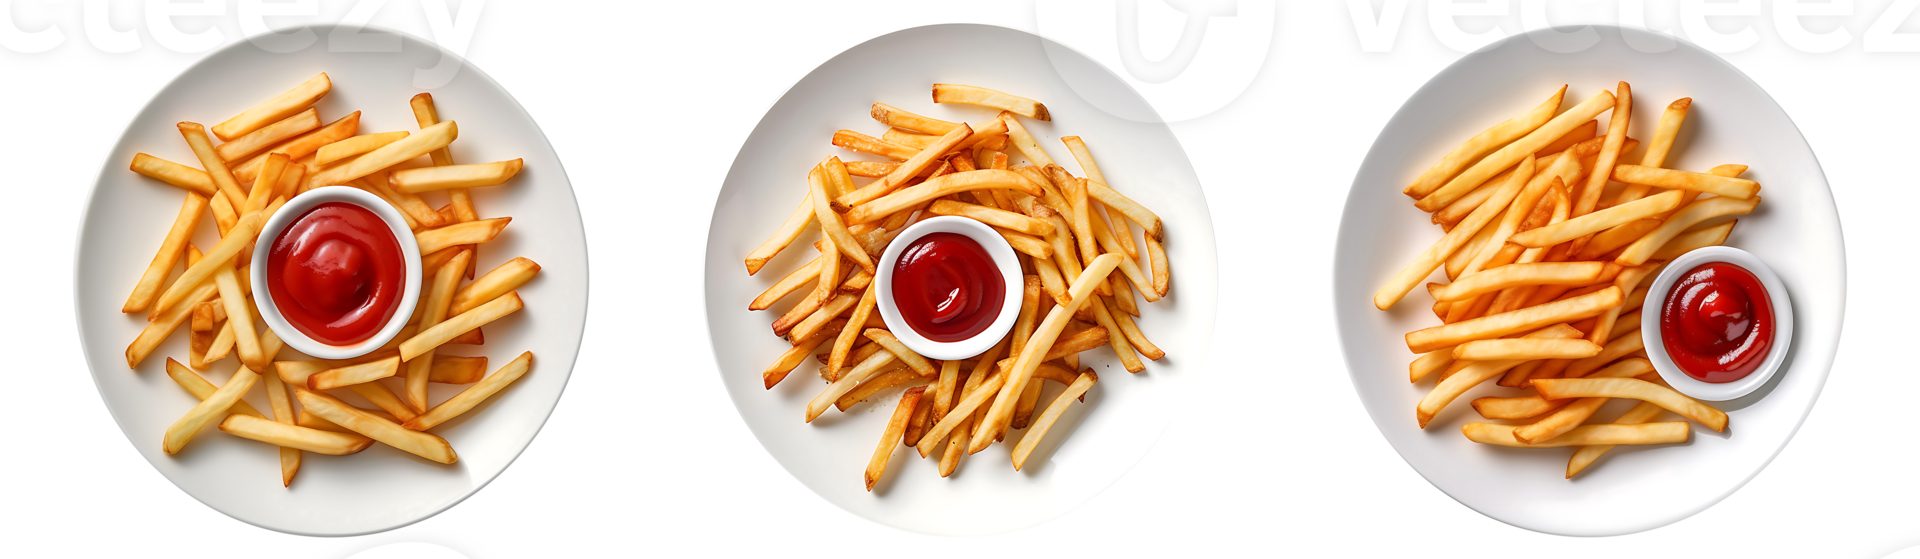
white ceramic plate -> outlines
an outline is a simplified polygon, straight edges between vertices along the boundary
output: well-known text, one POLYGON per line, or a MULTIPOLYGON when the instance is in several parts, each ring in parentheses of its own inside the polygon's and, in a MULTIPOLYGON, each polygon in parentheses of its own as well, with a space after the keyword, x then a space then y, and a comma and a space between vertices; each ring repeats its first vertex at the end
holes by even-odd
MULTIPOLYGON (((1165 125, 1136 123, 1103 112, 1068 88, 1058 71, 1076 72, 1076 79, 1103 79, 1109 94, 1148 114, 1152 109, 1120 79, 1084 57, 1048 62, 1042 39, 1023 32, 981 25, 943 25, 905 30, 870 40, 822 64, 775 103, 738 153, 717 202, 708 236, 706 271, 707 317, 721 376, 744 420, 769 452, 799 480, 832 503, 876 522, 923 533, 969 535, 1003 532, 1042 523, 1082 503, 1117 479, 1144 455, 1164 429, 1195 374, 1203 368, 1216 313, 1217 271, 1211 221, 1197 178, 1177 140, 1165 125), (1058 139, 1062 135, 1082 135, 1113 185, 1163 216, 1173 279, 1171 295, 1155 304, 1142 303, 1141 329, 1169 355, 1138 375, 1127 374, 1105 349, 1091 352, 1085 362, 1102 376, 1084 404, 1071 407, 1019 473, 1011 469, 1008 443, 966 458, 951 478, 939 478, 935 460, 921 459, 905 446, 897 449, 885 477, 871 494, 863 487, 862 474, 900 390, 890 390, 843 413, 833 410, 810 424, 803 422, 805 404, 827 385, 817 376, 818 363, 804 364, 773 390, 764 389, 760 372, 789 345, 772 334, 768 324, 793 304, 791 300, 759 313, 745 308, 757 294, 814 255, 811 231, 753 277, 746 275, 742 259, 779 225, 803 196, 807 169, 829 154, 852 160, 869 158, 830 145, 831 134, 842 127, 876 135, 886 129, 868 116, 871 102, 881 101, 936 118, 978 122, 996 114, 986 108, 932 104, 929 86, 941 82, 979 85, 1033 98, 1047 104, 1055 121, 1024 123, 1046 149, 1071 172, 1079 169, 1058 139)), ((1060 389, 1049 384, 1044 401, 1060 389)))
MULTIPOLYGON (((464 416, 433 431, 449 440, 461 460, 445 467, 379 444, 355 456, 333 457, 308 453, 291 489, 281 487, 276 448, 224 435, 209 425, 180 455, 163 454, 160 443, 164 429, 198 401, 168 379, 163 367, 168 356, 186 362, 188 336, 178 331, 134 371, 127 368, 123 352, 144 324, 143 317, 121 314, 120 308, 179 209, 182 191, 126 170, 135 152, 198 166, 173 124, 184 119, 213 125, 324 70, 335 87, 318 105, 325 122, 361 109, 361 131, 416 130, 408 105, 416 68, 431 68, 449 53, 413 37, 368 28, 361 34, 393 34, 401 51, 381 53, 327 52, 331 26, 313 29, 322 40, 300 53, 271 54, 242 41, 208 56, 166 86, 139 112, 105 160, 81 227, 75 271, 76 313, 87 360, 106 405, 137 450, 161 473, 193 497, 229 516, 266 528, 305 535, 352 535, 382 531, 413 523, 453 506, 495 478, 527 447, 557 403, 577 354, 586 312, 587 259, 583 228, 566 173, 539 128, 512 97, 477 68, 465 65, 448 85, 432 90, 442 117, 459 122, 463 136, 452 145, 455 160, 471 163, 525 157, 526 167, 511 184, 472 191, 480 214, 515 218, 501 236, 478 250, 481 272, 520 255, 542 264, 542 274, 520 290, 528 308, 485 327, 486 346, 448 346, 450 355, 487 355, 492 370, 525 350, 537 355, 533 370, 516 384, 464 416)), ((230 358, 201 373, 216 385, 224 382, 238 365, 230 358)), ((194 244, 209 248, 217 239, 207 218, 194 244)), ((464 387, 433 385, 432 398, 436 403, 464 387)), ((263 392, 256 388, 247 398, 257 409, 269 409, 263 392)), ((281 359, 302 358, 289 348, 281 359)))
MULTIPOLYGON (((1359 396, 1385 437, 1416 471, 1461 503, 1495 519, 1527 529, 1563 535, 1614 535, 1650 529, 1683 519, 1720 501, 1756 475, 1786 444, 1811 409, 1827 376, 1840 334, 1846 284, 1841 228, 1828 186, 1813 152, 1783 110, 1751 80, 1718 57, 1681 40, 1667 52, 1648 54, 1633 48, 1675 41, 1643 31, 1600 26, 1594 46, 1567 54, 1552 53, 1530 36, 1515 37, 1473 53, 1438 74, 1408 100, 1380 134, 1356 176, 1343 216, 1336 252, 1334 302, 1346 361, 1359 396), (1752 165, 1747 176, 1763 184, 1765 201, 1754 214, 1742 218, 1727 243, 1764 258, 1787 284, 1797 321, 1787 365, 1764 387, 1747 397, 1717 405, 1731 414, 1730 432, 1721 435, 1696 425, 1690 444, 1616 449, 1572 481, 1563 478, 1570 451, 1509 449, 1469 443, 1459 432, 1462 424, 1479 419, 1468 404, 1473 398, 1507 391, 1484 385, 1456 400, 1424 431, 1418 428, 1413 409, 1432 383, 1408 384, 1405 332, 1439 323, 1428 309, 1432 299, 1416 292, 1389 312, 1375 310, 1370 299, 1377 288, 1442 234, 1399 190, 1464 139, 1539 102, 1561 84, 1570 84, 1569 105, 1621 80, 1631 83, 1635 94, 1631 135, 1646 139, 1666 104, 1681 97, 1693 98, 1691 112, 1667 163, 1676 168, 1701 170, 1726 162, 1752 165)), ((1597 417, 1617 416, 1628 402, 1616 402, 1597 417)))

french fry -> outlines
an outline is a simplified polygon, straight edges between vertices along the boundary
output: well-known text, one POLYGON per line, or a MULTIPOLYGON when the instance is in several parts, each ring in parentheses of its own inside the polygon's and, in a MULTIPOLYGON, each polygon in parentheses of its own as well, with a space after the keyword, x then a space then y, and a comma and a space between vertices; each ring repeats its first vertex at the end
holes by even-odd
POLYGON ((376 382, 349 385, 346 388, 372 403, 381 410, 392 416, 396 423, 410 420, 419 414, 413 411, 395 394, 384 385, 376 382))
POLYGON ((1597 354, 1583 359, 1576 360, 1567 366, 1566 372, 1567 378, 1581 378, 1587 376, 1587 374, 1623 357, 1644 349, 1644 341, 1637 327, 1608 342, 1597 354))
POLYGON ((130 369, 135 368, 176 329, 189 318, 193 304, 210 299, 217 294, 217 287, 211 284, 203 284, 180 298, 188 304, 177 305, 172 309, 160 313, 152 318, 126 350, 125 355, 130 369))
POLYGON ((833 145, 854 151, 882 156, 897 161, 907 161, 913 157, 921 151, 910 147, 894 144, 857 132, 843 129, 835 132, 832 138, 833 145))
MULTIPOLYGON (((1523 360, 1499 360, 1467 363, 1457 372, 1442 379, 1416 406, 1416 414, 1420 428, 1425 429, 1433 418, 1453 401, 1470 389, 1523 363, 1523 360)), ((1580 332, 1563 323, 1530 332, 1525 338, 1564 339, 1574 339, 1579 337, 1580 332)))
POLYGON ((419 416, 404 422, 403 426, 408 430, 425 431, 465 413, 525 375, 530 369, 533 359, 532 352, 524 352, 490 375, 419 416))
POLYGON ((1102 183, 1097 181, 1089 181, 1087 185, 1087 195, 1110 209, 1118 211, 1143 228, 1147 238, 1157 241, 1164 241, 1164 227, 1160 218, 1149 209, 1102 183))
POLYGON ((1579 250, 1574 260, 1594 260, 1632 243, 1660 226, 1661 219, 1642 219, 1617 226, 1592 236, 1587 244, 1579 250))
POLYGON ((909 367, 902 364, 894 364, 892 369, 870 377, 845 394, 841 395, 834 403, 834 407, 840 411, 844 411, 884 390, 903 385, 925 385, 927 380, 909 367))
POLYGON ((899 167, 899 162, 848 161, 843 163, 851 176, 874 178, 884 177, 899 167))
POLYGON ((1545 448, 1594 445, 1630 445, 1684 443, 1689 439, 1691 431, 1685 422, 1664 422, 1627 425, 1603 424, 1579 426, 1558 437, 1532 444, 1522 442, 1515 438, 1511 426, 1486 423, 1467 423, 1462 430, 1469 440, 1477 443, 1526 448, 1545 448))
MULTIPOLYGON (((1613 280, 1614 286, 1624 293, 1631 293, 1645 278, 1654 277, 1665 265, 1658 265, 1638 266, 1625 269, 1613 280)), ((1597 316, 1594 327, 1589 330, 1588 339, 1596 343, 1612 340, 1614 336, 1614 326, 1624 308, 1624 304, 1608 310, 1597 316)))
POLYGON ((930 421, 931 413, 931 405, 935 395, 921 388, 920 396, 915 403, 913 411, 901 440, 902 445, 910 447, 915 446, 931 425, 930 421))
POLYGON ((1742 200, 1752 197, 1760 190, 1759 184, 1750 180, 1716 175, 1633 165, 1619 165, 1613 171, 1613 180, 1636 184, 1706 193, 1742 200))
POLYGON ((472 330, 521 309, 524 305, 516 290, 507 294, 462 313, 421 331, 412 338, 399 345, 402 360, 411 360, 467 331, 472 330))
POLYGON ((946 195, 967 191, 998 188, 1013 188, 1034 196, 1041 195, 1041 186, 1015 172, 988 169, 946 175, 930 179, 917 185, 900 189, 867 203, 855 207, 844 215, 847 224, 867 223, 946 195))
MULTIPOLYGON (((825 161, 821 165, 817 165, 808 173, 808 181, 815 218, 824 234, 832 241, 832 246, 838 250, 853 262, 859 264, 861 268, 870 272, 874 271, 874 263, 872 258, 852 236, 846 227, 848 223, 833 208, 825 189, 828 181, 825 161)), ((836 283, 839 278, 836 273, 831 279, 836 283)))
POLYGON ((213 133, 224 141, 229 141, 291 116, 309 107, 331 90, 330 78, 323 72, 290 90, 251 108, 213 127, 213 133))
POLYGON ((881 350, 864 360, 834 381, 808 404, 805 420, 809 423, 823 413, 843 395, 852 390, 855 386, 876 374, 883 372, 898 359, 890 352, 881 350))
POLYGON ((215 148, 215 153, 225 162, 231 164, 280 143, 319 128, 321 123, 316 109, 308 108, 299 112, 240 137, 225 142, 215 148))
POLYGON ((229 267, 233 260, 257 235, 265 217, 261 212, 240 217, 231 231, 206 253, 199 262, 191 266, 161 295, 150 316, 155 317, 170 310, 184 299, 188 293, 207 280, 221 267, 229 267))
POLYGON ((439 355, 435 359, 429 378, 430 382, 444 384, 471 384, 483 378, 487 369, 487 358, 483 356, 474 357, 439 355))
POLYGON ((1007 136, 1016 149, 1023 155, 1037 168, 1044 168, 1048 165, 1053 165, 1054 161, 1038 143, 1032 135, 1014 117, 1015 113, 1011 111, 1003 111, 998 120, 1004 124, 1007 136))
POLYGON ((459 315, 509 292, 513 292, 524 285, 540 272, 541 266, 528 258, 517 257, 488 272, 455 292, 449 306, 448 315, 459 315))
POLYGON ((1117 299, 1106 300, 1111 311, 1111 315, 1118 326, 1120 332, 1127 340, 1132 347, 1150 360, 1158 360, 1166 356, 1165 352, 1152 343, 1139 328, 1131 316, 1119 310, 1117 299))
POLYGON ((1580 359, 1598 354, 1602 347, 1584 339, 1537 339, 1517 338, 1513 339, 1479 340, 1461 344, 1453 348, 1453 359, 1477 361, 1555 359, 1580 359))
MULTIPOLYGON (((166 371, 168 376, 197 399, 204 400, 211 397, 219 388, 207 381, 189 368, 168 357, 166 365, 166 371)), ((258 410, 243 400, 235 400, 232 405, 227 411, 229 415, 238 414, 265 418, 258 410)))
POLYGON ((1038 419, 1027 431, 1012 453, 1012 461, 1016 470, 1021 470, 1028 457, 1069 405, 1077 398, 1084 394, 1098 379, 1097 375, 1089 368, 1080 374, 1046 409, 1038 419))
POLYGON ((1508 312, 1415 331, 1405 335, 1410 350, 1416 353, 1423 353, 1476 340, 1489 339, 1538 329, 1551 324, 1575 321, 1597 315, 1620 304, 1623 300, 1622 291, 1616 287, 1609 287, 1604 290, 1574 298, 1508 312))
MULTIPOLYGON (((877 286, 870 286, 863 293, 847 321, 847 326, 842 329, 836 338, 828 365, 829 369, 838 370, 845 366, 847 358, 865 323, 877 304, 877 286)), ((896 355, 900 355, 905 346, 899 346, 900 350, 896 350, 897 341, 894 345, 880 344, 896 355)))
POLYGON ((928 134, 943 135, 962 125, 961 123, 951 122, 932 118, 905 111, 882 102, 876 102, 872 104, 871 115, 875 120, 888 126, 910 130, 928 134))
POLYGON ((189 191, 175 220, 150 263, 122 308, 122 313, 132 313, 146 310, 160 293, 160 287, 185 252, 185 248, 207 204, 207 198, 189 191))
POLYGON ((444 121, 438 124, 423 128, 419 132, 376 149, 348 162, 314 174, 308 180, 309 188, 330 185, 340 185, 363 178, 395 165, 445 147, 458 137, 458 129, 455 121, 444 121))
POLYGON ((1730 221, 1718 225, 1687 232, 1673 238, 1652 256, 1652 260, 1669 261, 1693 250, 1709 246, 1717 246, 1723 244, 1730 234, 1737 221, 1730 221))
POLYGON ((324 167, 350 158, 368 153, 409 136, 408 131, 393 131, 353 136, 322 146, 314 152, 315 164, 324 167))
POLYGON ((975 105, 999 109, 1040 121, 1050 121, 1050 115, 1045 106, 1037 101, 984 88, 973 86, 950 84, 933 84, 932 89, 932 98, 935 103, 958 103, 975 105))
POLYGON ((1147 248, 1147 252, 1151 273, 1151 286, 1156 295, 1163 298, 1168 295, 1170 288, 1170 266, 1163 248, 1158 240, 1149 236, 1145 238, 1144 242, 1147 248))
POLYGON ((1660 194, 1584 215, 1555 224, 1515 234, 1509 238, 1510 242, 1529 248, 1548 247, 1584 236, 1599 233, 1608 229, 1662 214, 1679 206, 1682 193, 1678 191, 1668 191, 1660 194))
MULTIPOLYGON (((361 113, 355 111, 316 130, 308 132, 269 149, 266 153, 281 153, 286 155, 292 160, 297 161, 315 154, 320 147, 351 137, 357 132, 361 113)), ((236 180, 245 182, 257 180, 258 173, 265 158, 264 154, 255 156, 233 168, 233 173, 236 180)))
POLYGON ((479 244, 491 241, 510 223, 512 217, 501 217, 460 223, 437 228, 420 231, 415 234, 416 242, 422 254, 429 254, 453 246, 479 244))
MULTIPOLYGON (((1605 453, 1611 450, 1616 445, 1587 445, 1579 448, 1569 461, 1566 477, 1570 479, 1582 471, 1605 453)), ((1651 422, 1662 414, 1667 413, 1665 409, 1649 402, 1642 402, 1623 414, 1612 423, 1618 425, 1634 425, 1651 422)))
MULTIPOLYGON (((1516 171, 1492 198, 1431 246, 1393 278, 1375 294, 1373 302, 1378 310, 1388 310, 1435 270, 1443 265, 1498 215, 1503 215, 1503 208, 1515 198, 1532 177, 1536 162, 1530 157, 1521 161, 1516 171)), ((1153 254, 1156 243, 1148 236, 1149 255, 1153 254)), ((1450 270, 1449 277, 1454 275, 1450 270)))
POLYGON ((947 200, 936 200, 927 209, 935 215, 947 215, 967 217, 1003 229, 1036 236, 1044 236, 1053 234, 1054 226, 1049 222, 1008 211, 947 200))
POLYGON ((884 347, 889 352, 919 373, 922 377, 931 378, 938 376, 938 371, 923 357, 914 352, 896 338, 888 330, 874 328, 864 330, 863 335, 884 347))
POLYGON ((1554 262, 1550 263, 1528 263, 1507 265, 1469 276, 1450 284, 1429 284, 1429 292, 1437 301, 1456 301, 1517 286, 1534 285, 1590 285, 1600 278, 1606 266, 1597 262, 1554 262))
POLYGON ((1500 171, 1519 162, 1580 124, 1613 107, 1615 99, 1612 92, 1602 91, 1556 117, 1519 139, 1486 156, 1416 203, 1416 207, 1424 211, 1437 211, 1500 171))
POLYGON ((305 410, 317 416, 354 432, 426 459, 445 464, 451 464, 457 462, 457 456, 449 444, 442 438, 426 433, 407 429, 395 423, 350 406, 328 395, 296 388, 296 395, 305 410))
MULTIPOLYGON (((996 396, 1008 379, 1005 370, 987 376, 978 386, 966 392, 959 403, 954 405, 943 420, 935 424, 922 438, 917 448, 923 458, 929 456, 935 444, 946 440, 948 435, 964 420, 971 419, 980 406, 996 396)), ((991 433, 982 421, 974 426, 974 434, 991 433)), ((967 442, 956 438, 954 444, 965 450, 967 442)), ((990 434, 986 440, 993 440, 990 434)))
POLYGON ((140 174, 205 197, 215 196, 218 190, 211 177, 204 171, 169 161, 143 153, 136 153, 129 169, 140 174))
POLYGON ((866 489, 871 492, 883 474, 897 445, 897 441, 902 439, 908 423, 921 399, 925 387, 916 387, 906 391, 901 398, 886 426, 879 443, 865 470, 864 478, 866 489))
POLYGON ((1548 122, 1563 102, 1567 86, 1563 85, 1545 101, 1528 112, 1497 124, 1474 136, 1444 156, 1402 191, 1417 200, 1427 196, 1444 185, 1471 162, 1490 152, 1525 136, 1548 122))
MULTIPOLYGON (((451 260, 437 269, 429 285, 423 287, 426 297, 421 303, 425 308, 418 323, 420 328, 430 328, 445 320, 449 316, 448 309, 455 289, 473 254, 471 250, 462 250, 451 260)), ((407 362, 404 397, 409 406, 420 413, 428 409, 427 390, 434 364, 436 350, 430 349, 407 362)))
POLYGON ((985 449, 993 440, 992 436, 1001 426, 1009 423, 1013 405, 1042 360, 1038 359, 1046 348, 1051 347, 1075 312, 1084 305, 1096 286, 1117 266, 1120 256, 1116 254, 1103 254, 1093 260, 1070 288, 1071 300, 1068 304, 1055 308, 1038 327, 1009 371, 1011 375, 1003 385, 1001 393, 990 408, 985 420, 975 434, 967 452, 973 454, 985 449))
MULTIPOLYGON (((339 433, 299 426, 290 422, 284 423, 243 415, 231 415, 219 424, 219 430, 235 436, 279 446, 286 457, 288 452, 297 457, 299 452, 306 451, 329 455, 348 455, 357 453, 372 445, 372 439, 356 434, 339 433)), ((283 485, 290 486, 292 473, 283 474, 283 485)), ((290 471, 297 472, 299 462, 296 458, 290 471)), ((283 461, 283 472, 287 470, 283 461)))
POLYGON ((524 164, 522 158, 490 163, 415 168, 396 171, 391 175, 390 183, 394 189, 403 192, 416 193, 457 188, 461 189, 493 186, 502 184, 516 176, 524 164))
MULTIPOLYGON (((1663 112, 1653 136, 1649 141, 1647 150, 1640 164, 1644 167, 1662 167, 1668 154, 1687 115, 1690 111, 1691 98, 1682 98, 1671 103, 1663 112)), ((1630 184, 1616 195, 1610 205, 1619 205, 1644 197, 1650 189, 1650 185, 1630 184)))
POLYGON ((1542 379, 1534 381, 1534 386, 1544 398, 1555 399, 1597 397, 1633 399, 1653 403, 1716 431, 1724 431, 1728 424, 1728 417, 1724 412, 1687 397, 1672 389, 1650 382, 1633 378, 1572 378, 1566 379, 1542 379))
POLYGON ((260 348, 258 334, 253 321, 249 302, 239 283, 234 268, 222 266, 214 275, 215 283, 228 316, 227 326, 232 329, 235 342, 242 362, 247 368, 262 372, 269 364, 260 348))
MULTIPOLYGON (((1632 96, 1630 84, 1621 80, 1617 85, 1614 105, 1605 142, 1584 187, 1578 191, 1571 216, 1576 217, 1586 216, 1593 212, 1608 182, 1609 174, 1608 169, 1617 169, 1618 156, 1626 150, 1626 137, 1632 113, 1632 96)), ((1583 243, 1577 242, 1572 251, 1577 252, 1583 243)))
POLYGON ((371 382, 380 379, 394 376, 399 372, 400 358, 395 356, 373 362, 331 369, 311 374, 304 385, 308 390, 320 391, 371 382))
POLYGON ((200 124, 189 122, 181 122, 176 126, 196 156, 200 160, 205 171, 219 191, 226 196, 229 204, 236 208, 243 205, 245 197, 225 162, 217 153, 207 136, 205 128, 200 124))
POLYGON ((163 444, 163 451, 168 454, 178 453, 203 427, 214 419, 228 415, 228 409, 234 405, 260 377, 243 367, 238 369, 230 379, 212 394, 204 399, 166 429, 163 444))

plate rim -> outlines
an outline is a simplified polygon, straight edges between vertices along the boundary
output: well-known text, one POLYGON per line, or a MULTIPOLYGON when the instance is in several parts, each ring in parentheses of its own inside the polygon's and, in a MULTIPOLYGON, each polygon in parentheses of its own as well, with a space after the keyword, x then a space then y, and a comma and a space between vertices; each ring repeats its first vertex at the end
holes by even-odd
MULTIPOLYGON (((1749 473, 1719 496, 1690 507, 1676 516, 1639 522, 1620 530, 1586 533, 1564 533, 1526 525, 1481 510, 1434 481, 1386 433, 1387 427, 1378 420, 1374 404, 1365 397, 1361 382, 1347 351, 1348 341, 1344 326, 1334 328, 1341 345, 1340 355, 1356 397, 1383 438, 1405 464, 1436 490, 1470 510, 1507 525, 1537 533, 1570 537, 1610 537, 1645 532, 1678 523, 1711 508, 1740 490, 1768 467, 1791 442, 1816 406, 1832 371, 1833 362, 1843 340, 1848 282, 1844 226, 1838 212, 1839 200, 1833 196, 1831 183, 1813 147, 1797 124, 1773 96, 1749 75, 1718 54, 1679 36, 1640 27, 1594 23, 1559 25, 1529 30, 1498 39, 1448 64, 1413 91, 1382 127, 1382 134, 1402 117, 1408 102, 1430 92, 1437 79, 1460 68, 1472 59, 1503 47, 1511 41, 1532 40, 1535 36, 1588 29, 1622 38, 1630 34, 1674 40, 1675 48, 1666 50, 1691 49, 1706 54, 1707 58, 1738 76, 1784 119, 1811 156, 1814 171, 1831 200, 1839 267, 1838 303, 1833 348, 1823 356, 1815 356, 1821 363, 1808 404, 1799 413, 1779 445, 1749 473)), ((1342 303, 1338 297, 1341 252, 1337 248, 1344 243, 1347 234, 1346 223, 1357 214, 1354 193, 1361 187, 1360 180, 1382 136, 1377 133, 1351 183, 1341 213, 1341 224, 1335 237, 1330 279, 1335 292, 1328 302, 1336 322, 1341 322, 1342 303)))
MULTIPOLYGON (((139 451, 139 444, 122 425, 120 414, 108 399, 83 321, 81 277, 90 213, 101 193, 101 185, 115 168, 113 155, 122 151, 132 126, 184 77, 233 50, 257 46, 253 39, 295 30, 309 30, 317 35, 330 34, 334 29, 349 28, 370 34, 388 34, 435 49, 502 93, 502 98, 511 104, 534 125, 535 139, 553 153, 559 180, 572 193, 572 182, 558 151, 533 116, 509 90, 465 57, 429 40, 403 31, 372 24, 318 23, 304 25, 276 26, 209 51, 167 80, 120 127, 120 136, 101 157, 100 169, 91 182, 76 228, 69 286, 73 295, 72 305, 76 331, 96 394, 136 455, 177 489, 207 508, 246 524, 271 531, 309 537, 345 538, 382 533, 406 527, 437 516, 471 498, 507 472, 539 437, 564 396, 578 361, 591 308, 591 252, 588 248, 584 216, 580 211, 578 195, 573 197, 574 218, 581 224, 580 246, 582 257, 582 311, 571 359, 567 363, 552 405, 548 406, 526 442, 510 455, 496 472, 475 484, 471 490, 430 512, 404 522, 362 531, 331 533, 269 526, 215 506, 168 475, 139 451)), ((325 48, 317 41, 304 49, 325 48)))
MULTIPOLYGON (((1112 479, 1105 482, 1085 499, 1049 517, 1025 526, 984 531, 939 533, 919 531, 875 520, 824 495, 803 479, 772 450, 734 400, 721 365, 719 341, 714 338, 712 319, 703 302, 702 322, 708 335, 709 357, 720 389, 735 406, 734 414, 760 447, 789 478, 816 497, 837 509, 870 523, 905 532, 943 537, 980 537, 1026 530, 1058 520, 1094 499, 1128 476, 1157 446, 1178 417, 1172 417, 1147 437, 1143 452, 1132 458, 1112 479)), ((871 43, 897 35, 943 29, 975 28, 1016 33, 1040 42, 1041 48, 1058 47, 1079 56, 1121 84, 1127 83, 1118 73, 1080 50, 1032 31, 988 23, 953 22, 911 26, 875 35, 842 49, 816 64, 763 105, 760 116, 741 142, 715 195, 704 243, 710 250, 718 223, 721 197, 747 144, 772 113, 774 108, 812 75, 841 57, 871 43)), ((1218 233, 1213 224, 1211 206, 1208 202, 1198 169, 1178 135, 1146 98, 1134 89, 1148 111, 1161 120, 1145 123, 1108 113, 1115 118, 1134 124, 1154 124, 1165 128, 1179 158, 1192 173, 1199 205, 1206 210, 1205 226, 1212 241, 1212 276, 1204 283, 1205 291, 1214 294, 1211 319, 1206 322, 1208 334, 1193 358, 1197 363, 1193 374, 1204 374, 1214 346, 1219 318, 1218 301, 1220 278, 1218 260, 1218 233)), ((711 300, 714 284, 705 280, 706 261, 711 250, 702 253, 702 298, 711 300)), ((1185 404, 1193 396, 1189 394, 1179 400, 1164 403, 1168 405, 1185 404)), ((1081 95, 1068 86, 1068 91, 1081 95)))

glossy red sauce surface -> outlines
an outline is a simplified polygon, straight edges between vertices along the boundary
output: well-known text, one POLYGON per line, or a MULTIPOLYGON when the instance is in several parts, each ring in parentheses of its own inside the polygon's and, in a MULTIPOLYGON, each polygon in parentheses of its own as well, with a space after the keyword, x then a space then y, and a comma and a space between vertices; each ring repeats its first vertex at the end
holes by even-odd
POLYGON ((1706 382, 1725 383, 1744 378, 1758 368, 1771 350, 1775 325, 1772 305, 1764 284, 1748 270, 1730 263, 1716 262, 1701 265, 1691 270, 1671 287, 1661 311, 1661 332, 1665 348, 1671 359, 1689 376, 1706 382))
POLYGON ((929 234, 915 241, 903 250, 893 269, 891 289, 895 305, 904 319, 913 330, 930 341, 953 342, 967 339, 987 329, 1001 312, 1006 296, 1005 280, 992 258, 980 244, 964 235, 942 232, 929 234))
POLYGON ((398 241, 380 216, 358 205, 332 201, 315 207, 295 220, 275 238, 268 254, 267 283, 275 306, 291 325, 315 340, 328 345, 344 346, 358 343, 375 335, 393 316, 405 287, 406 264, 398 241))

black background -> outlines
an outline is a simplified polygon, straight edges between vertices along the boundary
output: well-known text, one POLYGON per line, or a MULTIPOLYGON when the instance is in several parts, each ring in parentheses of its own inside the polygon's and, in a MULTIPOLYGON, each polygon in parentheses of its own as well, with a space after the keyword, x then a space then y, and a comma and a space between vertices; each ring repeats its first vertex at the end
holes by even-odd
MULTIPOLYGON (((1318 320, 1319 263, 1354 162, 1399 99, 1454 55, 1428 33, 1424 2, 1411 2, 1391 54, 1361 54, 1343 2, 1283 2, 1266 67, 1233 106, 1174 127, 1207 188, 1221 254, 1268 254, 1297 265, 1262 267, 1223 257, 1222 294, 1262 294, 1223 299, 1207 376, 1164 444, 1123 484, 1065 519, 1010 536, 1049 551, 1167 543, 1198 551, 1424 548, 1428 551, 1472 551, 1488 539, 1518 551, 1622 551, 1704 546, 1778 552, 1806 545, 1835 557, 1878 557, 1912 544, 1915 485, 1908 470, 1910 368, 1875 359, 1906 349, 1907 325, 1877 306, 1913 290, 1888 263, 1907 255, 1900 202, 1912 196, 1913 110, 1905 107, 1920 54, 1860 54, 1860 35, 1888 2, 1857 2, 1856 16, 1808 19, 1811 32, 1847 24, 1856 41, 1834 54, 1797 53, 1771 32, 1770 17, 1717 17, 1720 32, 1751 24, 1765 38, 1748 52, 1725 54, 1786 107, 1822 160, 1851 234, 1853 275, 1869 280, 1818 410, 1775 462, 1737 494, 1688 521, 1602 545, 1545 538, 1486 519, 1435 491, 1385 444, 1355 399, 1328 323, 1318 320), (1294 153, 1287 198, 1272 198, 1277 179, 1245 163, 1294 153), (1339 117, 1299 109, 1310 104, 1336 105, 1339 117), (1276 313, 1282 302, 1305 302, 1299 316, 1276 313)), ((715 380, 695 282, 705 212, 734 147, 765 106, 808 67, 861 38, 926 20, 983 19, 1035 30, 1032 10, 1019 1, 995 4, 748 6, 491 2, 466 55, 521 98, 565 160, 588 225, 598 287, 584 348, 565 399, 532 448, 482 493, 424 524, 356 540, 297 540, 234 522, 181 494, 123 442, 86 378, 75 336, 57 321, 36 335, 49 347, 42 367, 12 373, 48 380, 12 393, 39 401, 12 456, 13 500, 36 522, 28 534, 112 549, 223 543, 227 552, 285 551, 294 557, 340 557, 384 542, 433 541, 481 558, 569 550, 640 554, 692 544, 858 554, 908 537, 858 520, 811 494, 759 448, 715 380), (632 231, 625 207, 663 205, 677 220, 651 235, 632 231), (577 81, 551 82, 571 70, 608 76, 584 109, 577 81), (593 124, 621 118, 654 134, 613 136, 593 124), (703 109, 683 109, 690 95, 706 99, 703 109)), ((36 264, 72 260, 61 232, 73 229, 92 169, 133 108, 195 54, 166 52, 147 34, 137 5, 115 6, 115 28, 141 27, 145 47, 131 54, 101 54, 85 43, 79 4, 12 3, 21 30, 60 24, 68 44, 32 57, 0 51, 17 180, 15 212, 51 238, 31 244, 36 264)), ((431 37, 416 1, 385 5, 371 22, 431 37)), ((1550 19, 1615 19, 1614 7, 1552 2, 1550 19)), ((1463 30, 1521 29, 1517 1, 1510 17, 1460 17, 1463 30)), ((183 32, 218 24, 228 37, 241 33, 228 17, 178 17, 183 32)), ((1679 27, 1673 6, 1648 6, 1648 27, 1679 27)), ((60 278, 14 276, 12 286, 58 293, 60 278)), ((340 19, 352 2, 323 2, 323 19, 340 19)), ((47 297, 41 317, 71 314, 47 297)), ((1920 12, 1900 29, 1920 34, 1920 12)))

